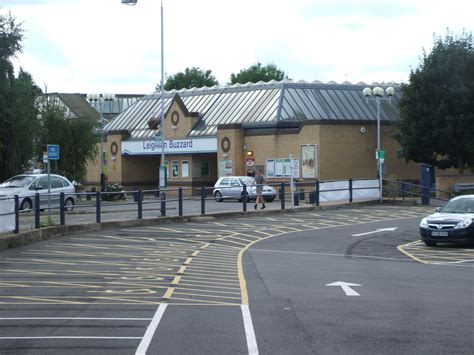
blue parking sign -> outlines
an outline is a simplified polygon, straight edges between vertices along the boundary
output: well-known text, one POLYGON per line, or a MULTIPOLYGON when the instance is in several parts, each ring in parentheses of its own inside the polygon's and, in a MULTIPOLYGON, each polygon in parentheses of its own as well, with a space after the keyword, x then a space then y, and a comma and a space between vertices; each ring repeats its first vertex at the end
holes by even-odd
POLYGON ((59 145, 49 144, 47 146, 48 159, 53 160, 58 160, 59 158, 59 145))

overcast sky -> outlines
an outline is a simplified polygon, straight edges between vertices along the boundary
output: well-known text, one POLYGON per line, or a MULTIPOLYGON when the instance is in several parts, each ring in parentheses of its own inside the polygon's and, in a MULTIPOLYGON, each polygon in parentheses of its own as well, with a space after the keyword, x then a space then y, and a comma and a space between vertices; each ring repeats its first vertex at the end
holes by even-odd
MULTIPOLYGON (((165 75, 171 75, 193 66, 209 69, 221 84, 229 83, 231 75, 257 62, 264 64, 273 63, 293 80, 351 82, 407 82, 410 70, 418 66, 423 49, 431 50, 434 34, 444 36, 447 28, 458 34, 463 30, 472 31, 474 23, 474 0, 400 0, 394 1, 346 0, 164 0, 164 58, 165 75)), ((147 94, 153 91, 161 76, 160 0, 139 0, 136 6, 121 5, 121 0, 0 0, 0 12, 5 15, 9 10, 24 30, 23 52, 14 61, 16 68, 21 67, 31 73, 36 83, 49 92, 111 92, 125 94, 147 94)))

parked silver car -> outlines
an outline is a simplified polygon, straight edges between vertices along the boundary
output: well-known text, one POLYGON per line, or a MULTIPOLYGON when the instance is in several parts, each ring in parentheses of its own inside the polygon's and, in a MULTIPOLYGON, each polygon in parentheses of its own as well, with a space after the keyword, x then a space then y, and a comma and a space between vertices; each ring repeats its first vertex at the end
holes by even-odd
MULTIPOLYGON (((227 177, 222 177, 214 184, 213 195, 217 202, 221 202, 225 199, 237 199, 241 202, 243 199, 243 186, 246 185, 247 196, 247 200, 256 200, 256 189, 255 180, 253 177, 245 176, 225 176, 227 177)), ((276 196, 276 190, 272 186, 264 185, 262 195, 265 201, 272 202, 276 196)))
MULTIPOLYGON (((21 174, 13 177, 0 184, 0 198, 11 198, 15 195, 19 195, 19 205, 21 210, 31 210, 34 206, 35 194, 39 192, 40 198, 40 204, 41 208, 45 208, 48 204, 48 174, 21 174)), ((72 211, 76 202, 75 187, 68 179, 60 175, 50 174, 50 178, 51 186, 50 191, 51 193, 50 198, 51 206, 59 207, 60 193, 64 191, 65 197, 65 210, 72 211)))

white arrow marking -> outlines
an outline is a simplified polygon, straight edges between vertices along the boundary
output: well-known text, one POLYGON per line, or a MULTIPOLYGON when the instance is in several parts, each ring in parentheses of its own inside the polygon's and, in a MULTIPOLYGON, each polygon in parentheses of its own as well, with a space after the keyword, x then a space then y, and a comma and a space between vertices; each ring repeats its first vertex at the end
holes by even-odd
POLYGON ((325 285, 328 286, 340 286, 346 294, 346 296, 360 296, 360 294, 353 290, 351 287, 358 287, 362 286, 362 285, 345 282, 339 281, 329 284, 325 285))
POLYGON ((354 236, 360 236, 372 234, 387 231, 394 231, 399 228, 397 227, 391 227, 393 228, 388 228, 376 229, 378 230, 362 233, 351 235, 354 236))

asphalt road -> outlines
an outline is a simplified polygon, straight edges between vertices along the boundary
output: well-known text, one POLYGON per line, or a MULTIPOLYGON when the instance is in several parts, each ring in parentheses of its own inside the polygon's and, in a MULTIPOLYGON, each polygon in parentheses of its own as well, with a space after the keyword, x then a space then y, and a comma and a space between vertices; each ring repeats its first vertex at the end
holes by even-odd
POLYGON ((351 208, 273 215, 252 213, 251 217, 205 220, 200 222, 142 227, 73 235, 0 252, 0 353, 31 354, 99 353, 200 354, 471 354, 474 347, 474 282, 473 277, 474 251, 472 247, 444 247, 428 248, 418 242, 417 229, 420 218, 431 210, 422 207, 356 206, 351 208))

